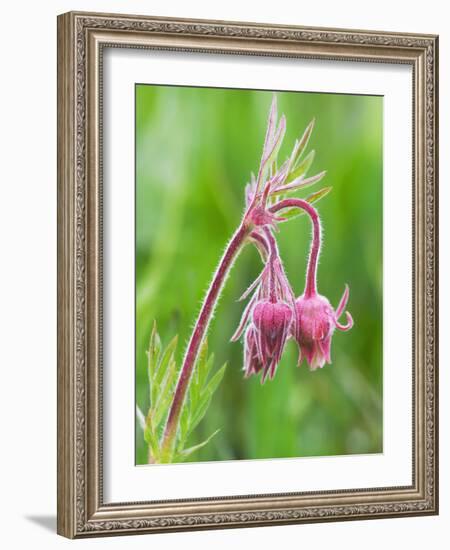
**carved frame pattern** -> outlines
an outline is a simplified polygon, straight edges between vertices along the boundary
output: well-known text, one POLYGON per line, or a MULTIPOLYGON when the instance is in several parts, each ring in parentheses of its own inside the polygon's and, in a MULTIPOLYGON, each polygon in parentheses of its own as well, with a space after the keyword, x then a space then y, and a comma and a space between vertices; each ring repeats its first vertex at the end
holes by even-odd
POLYGON ((70 12, 58 17, 58 533, 68 537, 209 528, 217 528, 431 514, 438 513, 437 323, 438 199, 437 183, 438 41, 436 36, 220 22, 70 12), (102 285, 101 102, 102 50, 105 46, 256 55, 288 56, 412 64, 413 68, 414 109, 413 253, 414 271, 414 358, 413 486, 294 494, 268 495, 106 505, 102 503, 101 368, 102 285))

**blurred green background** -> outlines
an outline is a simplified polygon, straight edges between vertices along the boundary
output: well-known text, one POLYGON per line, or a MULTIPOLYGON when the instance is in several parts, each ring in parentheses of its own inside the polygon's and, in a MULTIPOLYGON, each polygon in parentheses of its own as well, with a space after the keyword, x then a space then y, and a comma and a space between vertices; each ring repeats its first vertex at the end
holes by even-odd
MULTIPOLYGON (((319 267, 319 290, 336 307, 347 282, 351 288, 348 308, 356 322, 350 333, 335 332, 332 345, 332 364, 311 373, 305 363, 297 369, 297 346, 290 340, 274 380, 262 386, 259 377, 243 379, 241 343, 229 343, 244 307, 237 299, 262 268, 256 249, 247 245, 233 268, 211 324, 208 338, 210 350, 215 352, 217 369, 227 360, 228 369, 206 415, 192 436, 191 445, 222 429, 209 444, 190 457, 190 461, 272 458, 382 452, 382 97, 314 93, 278 92, 278 110, 287 116, 287 130, 279 158, 282 162, 313 116, 317 121, 308 149, 317 151, 309 176, 326 169, 328 174, 319 184, 295 196, 304 196, 327 185, 334 190, 317 204, 324 228, 324 242, 319 267)), ((179 337, 178 359, 179 364, 205 292, 224 247, 240 221, 244 203, 244 188, 252 170, 257 173, 272 93, 264 91, 136 85, 136 401, 145 413, 149 407, 145 352, 154 318, 164 345, 177 333, 179 337)), ((280 226, 279 243, 286 270, 296 295, 302 294, 310 234, 310 220, 304 216, 280 226)), ((147 451, 141 429, 136 422, 136 464, 146 463, 147 451)))

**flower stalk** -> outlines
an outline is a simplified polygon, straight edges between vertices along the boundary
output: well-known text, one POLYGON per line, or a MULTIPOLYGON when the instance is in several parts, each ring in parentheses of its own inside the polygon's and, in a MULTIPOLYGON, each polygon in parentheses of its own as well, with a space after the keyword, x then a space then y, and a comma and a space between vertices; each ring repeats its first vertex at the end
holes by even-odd
POLYGON ((317 210, 305 200, 294 198, 290 199, 284 199, 270 208, 271 213, 275 213, 287 208, 298 208, 306 212, 312 221, 313 229, 313 233, 307 267, 305 291, 304 292, 305 297, 311 297, 317 293, 317 268, 321 245, 321 225, 319 216, 317 210))
POLYGON ((297 325, 294 335, 300 349, 298 365, 304 356, 312 370, 323 367, 325 363, 331 363, 331 340, 334 330, 348 331, 353 327, 353 317, 347 312, 347 324, 343 325, 338 320, 344 311, 349 297, 349 289, 347 285, 338 307, 335 312, 328 300, 317 292, 317 267, 321 244, 321 227, 320 220, 317 210, 306 201, 294 198, 282 200, 269 210, 274 213, 287 208, 299 208, 308 213, 313 225, 313 233, 307 269, 304 293, 296 300, 295 307, 297 325))
POLYGON ((244 219, 228 244, 216 270, 200 311, 186 351, 170 409, 164 431, 162 449, 164 455, 170 455, 174 445, 178 423, 182 406, 202 342, 206 334, 215 306, 228 274, 234 262, 242 248, 251 229, 244 219))

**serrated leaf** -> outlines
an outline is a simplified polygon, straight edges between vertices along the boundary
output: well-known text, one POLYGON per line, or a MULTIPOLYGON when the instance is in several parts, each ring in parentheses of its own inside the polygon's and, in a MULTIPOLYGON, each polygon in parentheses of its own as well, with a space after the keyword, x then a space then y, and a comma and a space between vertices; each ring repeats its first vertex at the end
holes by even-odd
MULTIPOLYGON (((286 222, 301 216, 305 214, 305 211, 300 209, 296 207, 290 207, 285 209, 281 210, 279 214, 282 219, 281 222, 286 222)), ((319 200, 328 194, 332 189, 332 187, 326 187, 316 192, 311 194, 303 200, 304 200, 311 204, 319 200)))
POLYGON ((288 175, 286 179, 286 185, 306 175, 312 164, 315 156, 315 152, 313 149, 296 168, 291 171, 288 175))
POLYGON ((210 435, 207 439, 200 443, 183 450, 178 451, 176 457, 178 460, 182 460, 201 448, 211 441, 211 439, 221 430, 219 429, 218 429, 210 435))
POLYGON ((153 422, 152 412, 150 410, 146 419, 144 434, 144 438, 146 442, 150 449, 150 451, 155 460, 158 461, 160 453, 159 444, 158 438, 154 429, 153 422))
POLYGON ((169 393, 162 399, 159 402, 158 408, 154 411, 155 417, 154 421, 157 428, 160 425, 162 420, 167 417, 172 400, 172 395, 169 393))
POLYGON ((154 409, 154 417, 155 429, 157 429, 161 421, 166 415, 168 412, 169 406, 172 400, 174 383, 176 378, 177 371, 175 362, 172 358, 166 371, 166 374, 160 386, 160 391, 154 409))
POLYGON ((157 371, 155 375, 154 381, 158 389, 164 378, 166 374, 166 370, 172 359, 176 350, 178 340, 178 336, 176 334, 169 343, 165 349, 158 363, 157 371))

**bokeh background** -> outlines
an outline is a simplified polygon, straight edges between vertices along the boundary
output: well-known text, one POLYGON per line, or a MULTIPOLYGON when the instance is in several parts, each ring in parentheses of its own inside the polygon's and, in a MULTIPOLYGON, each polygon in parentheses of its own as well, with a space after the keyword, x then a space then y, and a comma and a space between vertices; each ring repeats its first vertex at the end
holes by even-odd
MULTIPOLYGON (((297 369, 297 347, 290 340, 274 380, 261 386, 259 377, 242 378, 242 343, 229 343, 244 307, 237 299, 259 272, 262 264, 255 249, 246 246, 228 280, 209 331, 209 348, 215 353, 217 369, 227 360, 228 369, 206 415, 192 436, 191 445, 201 441, 218 428, 222 429, 211 442, 190 457, 190 461, 299 457, 382 452, 382 145, 383 101, 381 97, 297 92, 278 92, 278 109, 287 116, 287 131, 279 158, 284 159, 313 116, 317 121, 308 149, 317 151, 310 175, 326 169, 327 175, 318 185, 295 195, 300 197, 328 185, 334 190, 317 204, 324 228, 324 242, 319 268, 319 290, 336 307, 347 282, 351 288, 348 308, 356 322, 350 333, 335 332, 332 345, 332 364, 311 373, 304 363, 297 369)), ((179 335, 178 359, 179 363, 211 276, 227 242, 240 220, 243 211, 245 183, 259 164, 272 92, 263 91, 136 85, 136 401, 145 413, 149 405, 145 353, 154 318, 164 345, 175 335, 179 335)), ((287 274, 297 295, 302 294, 310 234, 310 221, 305 215, 281 226, 279 243, 287 274)), ((146 463, 147 451, 141 429, 136 422, 136 464, 146 463)))

